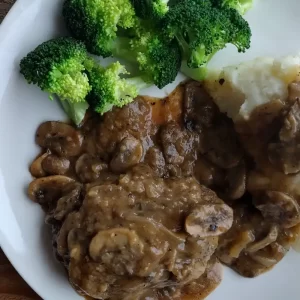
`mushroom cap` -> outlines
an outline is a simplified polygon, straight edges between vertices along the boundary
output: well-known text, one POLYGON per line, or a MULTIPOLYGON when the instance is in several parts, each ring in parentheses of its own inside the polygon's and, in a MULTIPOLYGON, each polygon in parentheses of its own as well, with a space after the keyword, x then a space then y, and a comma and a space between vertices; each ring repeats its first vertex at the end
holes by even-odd
POLYGON ((230 229, 233 223, 233 211, 228 205, 224 204, 206 204, 198 207, 186 218, 185 223, 185 230, 193 236, 197 236, 203 238, 214 236, 218 236, 224 233, 230 229))
POLYGON ((36 134, 36 142, 40 147, 48 149, 60 156, 67 157, 75 156, 79 154, 81 150, 81 146, 83 141, 83 137, 80 132, 70 125, 65 123, 61 122, 48 121, 41 124, 38 128, 36 134))

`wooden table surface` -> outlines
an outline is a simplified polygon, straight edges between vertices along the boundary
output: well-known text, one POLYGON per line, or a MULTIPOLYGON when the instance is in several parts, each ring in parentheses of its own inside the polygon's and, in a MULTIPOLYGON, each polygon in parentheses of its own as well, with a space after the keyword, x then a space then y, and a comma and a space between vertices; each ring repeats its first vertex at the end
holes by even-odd
MULTIPOLYGON (((0 300, 36 300, 40 299, 30 288, 14 269, 0 249, 0 300)), ((7 13, 13 4, 17 0, 0 0, 0 24, 7 13)))

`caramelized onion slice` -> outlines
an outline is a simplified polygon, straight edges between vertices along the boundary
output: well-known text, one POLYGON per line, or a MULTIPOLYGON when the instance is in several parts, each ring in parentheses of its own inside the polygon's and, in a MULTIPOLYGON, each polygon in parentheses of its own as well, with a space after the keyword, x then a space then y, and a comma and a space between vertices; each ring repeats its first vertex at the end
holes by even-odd
POLYGON ((256 252, 266 247, 277 240, 278 236, 278 227, 274 225, 271 229, 268 235, 263 239, 257 242, 255 242, 249 245, 246 250, 249 254, 250 253, 256 252))

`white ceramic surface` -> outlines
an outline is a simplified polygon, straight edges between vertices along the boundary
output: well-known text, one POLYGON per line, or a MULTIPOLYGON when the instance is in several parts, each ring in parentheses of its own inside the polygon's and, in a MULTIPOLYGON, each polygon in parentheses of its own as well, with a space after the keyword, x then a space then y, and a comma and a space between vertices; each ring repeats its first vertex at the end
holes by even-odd
MULTIPOLYGON (((65 33, 62 20, 60 15, 62 0, 18 0, 16 4, 0 27, 0 216, 0 244, 7 255, 18 271, 44 300, 75 300, 80 298, 69 285, 63 269, 55 260, 52 254, 49 229, 44 225, 43 214, 39 206, 34 204, 26 197, 25 190, 31 179, 28 168, 30 162, 38 152, 38 148, 34 145, 34 133, 39 123, 46 120, 65 119, 64 115, 57 103, 49 101, 46 95, 34 86, 28 86, 18 72, 18 63, 22 57, 40 43, 48 39, 65 33)), ((251 50, 244 54, 239 54, 231 47, 219 53, 212 62, 212 66, 219 67, 258 56, 267 55, 277 56, 297 53, 300 49, 299 20, 300 0, 257 0, 255 8, 246 15, 253 29, 253 41, 251 50)), ((214 300, 286 300, 295 300, 300 299, 300 255, 292 251, 270 272, 255 279, 244 279, 228 269, 225 270, 223 284, 207 299, 214 300)), ((162 91, 152 88, 144 92, 149 94, 162 96, 173 89, 182 78, 179 76, 177 82, 162 91)))

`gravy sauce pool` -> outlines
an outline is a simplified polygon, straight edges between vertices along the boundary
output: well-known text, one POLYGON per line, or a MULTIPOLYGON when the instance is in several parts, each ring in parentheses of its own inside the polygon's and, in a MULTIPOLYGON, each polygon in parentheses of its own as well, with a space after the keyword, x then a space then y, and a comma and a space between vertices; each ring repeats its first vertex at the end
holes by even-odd
MULTIPOLYGON (((139 97, 131 104, 121 109, 114 109, 103 116, 88 114, 81 129, 59 122, 45 122, 37 129, 36 142, 43 149, 42 154, 32 164, 30 170, 35 179, 30 185, 28 190, 30 198, 41 205, 47 214, 46 222, 52 226, 54 250, 58 259, 66 266, 71 284, 81 295, 96 299, 128 300, 203 299, 220 284, 222 277, 222 267, 219 260, 246 277, 256 276, 268 270, 283 258, 300 229, 297 217, 297 204, 294 200, 284 198, 292 212, 286 213, 286 219, 276 226, 270 213, 264 213, 264 203, 256 200, 266 196, 251 186, 253 174, 257 171, 252 159, 259 151, 248 141, 257 139, 247 129, 247 123, 235 128, 231 120, 221 113, 201 84, 193 81, 179 85, 167 98, 161 100, 149 97, 139 97), (245 145, 250 148, 245 151, 245 145)), ((271 188, 269 195, 281 203, 284 196, 276 194, 271 188)), ((261 157, 261 166, 266 162, 266 157, 261 157)))

